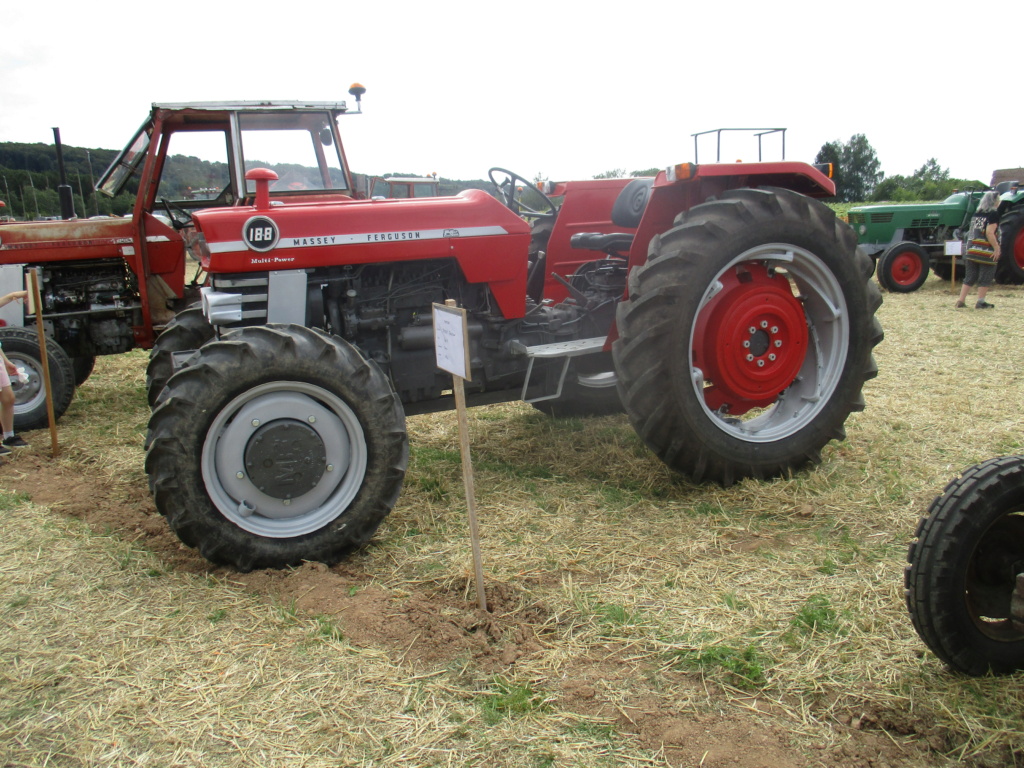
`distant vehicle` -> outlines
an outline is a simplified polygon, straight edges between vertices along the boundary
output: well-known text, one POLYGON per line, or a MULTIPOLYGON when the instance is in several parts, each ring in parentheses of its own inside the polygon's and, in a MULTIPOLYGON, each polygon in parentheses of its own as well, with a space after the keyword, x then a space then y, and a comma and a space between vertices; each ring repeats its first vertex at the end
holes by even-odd
POLYGON ((435 175, 428 177, 389 177, 369 176, 362 174, 353 174, 357 199, 401 199, 439 197, 439 182, 435 175))
MULTIPOLYGON (((941 202, 902 205, 896 204, 861 206, 849 209, 848 220, 857 234, 860 245, 877 263, 878 282, 889 291, 903 293, 916 291, 926 280, 929 269, 942 279, 950 280, 954 266, 962 269, 963 258, 949 251, 963 252, 962 242, 967 237, 970 221, 985 190, 971 190, 953 194, 941 202)), ((995 189, 1001 194, 1000 215, 1000 235, 1003 253, 997 268, 996 281, 1005 284, 1024 284, 1024 193, 1017 180, 1000 183, 995 189)))

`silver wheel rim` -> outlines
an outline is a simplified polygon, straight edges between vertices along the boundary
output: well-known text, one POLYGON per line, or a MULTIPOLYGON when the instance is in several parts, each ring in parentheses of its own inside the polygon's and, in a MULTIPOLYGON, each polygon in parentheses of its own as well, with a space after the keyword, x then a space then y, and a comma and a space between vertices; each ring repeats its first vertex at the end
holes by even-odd
POLYGON ((710 283, 701 299, 697 312, 698 316, 722 287, 721 276, 743 262, 759 262, 786 275, 795 292, 802 298, 809 336, 808 351, 796 379, 779 397, 774 404, 746 420, 731 418, 710 409, 704 401, 704 373, 693 365, 694 330, 697 326, 696 319, 692 326, 688 348, 691 379, 698 401, 713 425, 730 436, 746 442, 767 443, 791 436, 810 424, 828 404, 841 379, 848 351, 851 325, 845 296, 833 272, 814 253, 790 244, 773 243, 758 246, 741 254, 724 266, 710 283))
POLYGON ((320 529, 344 513, 360 490, 367 468, 368 454, 362 427, 354 412, 341 398, 326 389, 305 382, 275 381, 252 388, 233 399, 218 414, 209 428, 202 450, 201 467, 204 482, 211 501, 223 516, 245 531, 268 538, 288 538, 304 535, 320 529), (314 431, 324 447, 323 474, 314 486, 294 498, 284 499, 267 495, 254 484, 246 471, 244 453, 259 424, 293 422, 314 431))
POLYGON ((16 378, 11 378, 12 388, 15 395, 15 413, 25 413, 34 411, 45 403, 45 389, 43 385, 43 377, 40 363, 33 358, 23 357, 15 352, 7 354, 11 362, 24 369, 29 378, 28 382, 24 384, 18 382, 16 378))

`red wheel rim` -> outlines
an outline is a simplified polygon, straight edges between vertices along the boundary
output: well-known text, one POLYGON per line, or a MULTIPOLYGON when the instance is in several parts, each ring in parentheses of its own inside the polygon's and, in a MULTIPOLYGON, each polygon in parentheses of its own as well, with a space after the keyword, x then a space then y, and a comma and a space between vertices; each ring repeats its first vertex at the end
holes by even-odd
POLYGON ((1024 227, 1021 227, 1013 240, 1012 247, 1012 251, 1013 257, 1019 269, 1024 273, 1024 227))
POLYGON ((911 251, 902 251, 897 253, 890 263, 890 276, 893 282, 902 286, 914 285, 921 276, 923 271, 923 265, 919 255, 911 251))
POLYGON ((802 304, 793 294, 790 282, 759 263, 748 262, 726 272, 719 278, 723 287, 701 311, 694 333, 693 365, 703 372, 705 404, 712 410, 722 409, 732 415, 742 415, 752 409, 771 405, 794 380, 803 366, 808 344, 808 328, 802 304))

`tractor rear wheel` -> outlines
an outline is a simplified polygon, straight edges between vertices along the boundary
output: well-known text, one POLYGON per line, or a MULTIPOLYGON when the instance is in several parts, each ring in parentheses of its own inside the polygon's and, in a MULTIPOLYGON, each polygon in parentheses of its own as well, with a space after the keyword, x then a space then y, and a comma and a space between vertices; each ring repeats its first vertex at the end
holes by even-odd
MULTIPOLYGON (((953 266, 951 262, 946 262, 937 264, 933 261, 931 265, 931 270, 938 278, 947 282, 951 280, 951 273, 953 266)), ((964 266, 961 264, 955 266, 956 272, 956 278, 958 281, 963 279, 964 273, 964 266)))
POLYGON ((240 329, 202 347, 195 362, 170 378, 148 425, 146 468, 155 503, 179 538, 212 562, 247 571, 257 568, 283 568, 308 560, 332 564, 368 541, 395 504, 401 488, 409 454, 403 409, 384 372, 345 341, 298 325, 270 325, 240 329))
POLYGON ((888 291, 896 293, 907 293, 917 291, 926 280, 929 272, 929 255, 919 244, 907 241, 890 246, 880 257, 877 270, 879 283, 888 291))
POLYGON ((157 338, 152 349, 146 372, 147 397, 150 407, 154 407, 169 378, 174 372, 173 353, 197 349, 214 337, 214 329, 206 319, 200 307, 190 307, 177 314, 157 338))
POLYGON ((1015 285, 1024 283, 1024 209, 1014 209, 1004 214, 999 225, 1001 254, 997 267, 996 280, 1001 284, 1015 285))
POLYGON ((744 477, 760 478, 784 474, 820 460, 820 449, 832 439, 844 439, 844 423, 851 412, 863 409, 862 385, 877 373, 871 350, 884 336, 874 316, 882 297, 871 278, 872 262, 857 246, 855 233, 825 205, 786 189, 734 190, 679 215, 674 228, 652 240, 647 263, 630 273, 628 297, 617 308, 618 339, 612 347, 621 398, 638 435, 670 467, 695 478, 728 485, 744 477))
MULTIPOLYGON (((37 333, 24 328, 9 327, 0 329, 0 343, 6 356, 14 365, 24 368, 30 380, 24 384, 11 380, 15 396, 14 428, 18 431, 26 431, 46 427, 49 421, 41 350, 37 333)), ((75 373, 71 358, 53 339, 47 339, 46 354, 50 378, 54 418, 59 419, 69 407, 75 391, 75 373)))
POLYGON ((95 366, 96 357, 92 355, 71 358, 76 387, 81 386, 91 375, 95 366))
POLYGON ((948 666, 970 675, 1007 674, 1024 668, 1024 579, 1017 576, 1024 573, 1024 455, 987 460, 966 470, 960 477, 948 484, 942 495, 935 499, 918 525, 915 542, 910 546, 904 582, 906 604, 916 631, 929 648, 948 666))

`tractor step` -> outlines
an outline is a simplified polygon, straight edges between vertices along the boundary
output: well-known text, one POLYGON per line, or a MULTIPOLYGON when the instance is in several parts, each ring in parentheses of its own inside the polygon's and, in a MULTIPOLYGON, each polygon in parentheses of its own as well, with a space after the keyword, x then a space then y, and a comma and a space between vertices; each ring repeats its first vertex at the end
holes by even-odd
POLYGON ((606 341, 605 336, 531 346, 523 346, 521 350, 529 359, 522 391, 521 398, 524 402, 531 403, 560 398, 571 358, 587 354, 592 354, 602 351, 606 341), (532 398, 526 397, 530 382, 534 363, 536 359, 556 359, 565 358, 559 377, 557 389, 555 394, 532 398))
POLYGON ((525 347, 525 355, 530 358, 541 358, 545 359, 563 357, 572 357, 599 351, 603 348, 607 337, 599 337, 552 343, 525 347))

